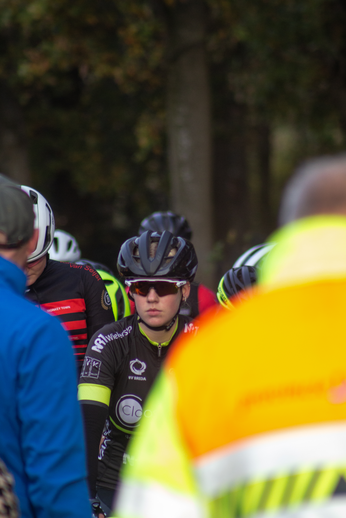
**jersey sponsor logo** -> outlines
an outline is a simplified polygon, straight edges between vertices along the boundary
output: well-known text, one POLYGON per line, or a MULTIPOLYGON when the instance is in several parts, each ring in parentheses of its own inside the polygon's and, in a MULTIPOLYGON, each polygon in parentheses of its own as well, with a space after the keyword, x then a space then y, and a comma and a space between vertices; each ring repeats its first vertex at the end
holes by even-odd
MULTIPOLYGON (((116 416, 120 423, 128 428, 136 428, 138 425, 143 413, 142 403, 142 399, 138 396, 132 394, 128 394, 122 396, 118 401, 115 408, 115 412, 116 416)), ((150 417, 152 413, 148 408, 144 413, 145 417, 150 417)))
POLYGON ((102 363, 100 360, 87 356, 85 356, 81 375, 83 377, 87 377, 95 379, 98 379, 100 374, 100 370, 102 363))
POLYGON ((40 304, 40 307, 50 314, 57 315, 63 315, 73 313, 84 313, 86 309, 85 299, 70 299, 53 302, 40 304))
POLYGON ((103 334, 99 334, 97 338, 94 341, 94 345, 92 346, 92 350, 101 353, 104 347, 104 346, 112 339, 108 337, 111 335, 104 336, 103 334))
POLYGON ((138 425, 138 423, 141 418, 143 412, 142 407, 142 399, 135 395, 129 394, 121 397, 118 401, 115 409, 116 415, 118 419, 122 424, 130 427, 134 427, 138 425))
POLYGON ((105 290, 103 290, 101 297, 101 304, 103 308, 103 309, 108 310, 111 306, 111 300, 108 292, 105 288, 105 290))
POLYGON ((100 274, 99 276, 98 272, 88 265, 84 265, 84 270, 87 271, 92 274, 93 277, 98 281, 102 280, 101 279, 100 274))
POLYGON ((193 325, 195 324, 191 322, 189 323, 185 323, 184 326, 184 333, 194 333, 195 336, 198 332, 199 326, 193 325))
POLYGON ((296 400, 302 400, 308 398, 326 399, 333 404, 342 404, 346 402, 346 381, 343 374, 336 374, 328 378, 317 378, 313 380, 301 382, 295 381, 282 385, 275 385, 269 388, 261 388, 246 394, 241 398, 239 403, 243 406, 250 408, 260 405, 274 404, 283 400, 289 401, 296 400))
POLYGON ((137 359, 130 361, 130 368, 134 375, 141 376, 145 371, 147 366, 146 366, 145 362, 143 362, 137 359))
POLYGON ((105 336, 103 334, 99 334, 95 340, 94 339, 94 344, 91 349, 99 353, 101 353, 105 345, 109 342, 113 340, 116 340, 120 338, 123 338, 129 334, 132 330, 132 326, 129 326, 120 333, 111 333, 105 336))

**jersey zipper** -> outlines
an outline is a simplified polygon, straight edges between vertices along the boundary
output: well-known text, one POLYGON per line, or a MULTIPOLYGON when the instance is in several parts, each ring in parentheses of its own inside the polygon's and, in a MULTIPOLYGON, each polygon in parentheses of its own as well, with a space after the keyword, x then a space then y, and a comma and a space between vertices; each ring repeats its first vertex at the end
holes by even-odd
POLYGON ((161 355, 162 345, 159 343, 158 346, 158 356, 160 359, 161 355))

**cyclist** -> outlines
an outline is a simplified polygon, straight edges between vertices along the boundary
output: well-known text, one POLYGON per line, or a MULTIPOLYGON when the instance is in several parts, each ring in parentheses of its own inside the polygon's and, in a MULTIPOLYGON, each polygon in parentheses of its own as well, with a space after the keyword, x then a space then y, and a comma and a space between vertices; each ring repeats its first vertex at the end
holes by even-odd
MULTIPOLYGON (((83 518, 91 514, 86 481, 85 456, 81 413, 76 397, 76 385, 75 366, 69 341, 58 320, 50 317, 24 298, 26 279, 24 271, 28 257, 36 247, 38 232, 34 227, 34 214, 32 201, 18 186, 0 174, 0 324, 1 328, 0 351, 0 458, 14 478, 14 488, 20 507, 19 515, 24 518, 68 517, 83 518)), ((13 500, 9 499, 10 481, 0 465, 0 516, 13 516, 11 511, 13 500)))
MULTIPOLYGON (((161 233, 166 230, 170 231, 173 235, 182 237, 190 241, 192 237, 192 230, 186 218, 171 211, 157 211, 142 220, 138 232, 140 236, 144 231, 149 231, 161 233)), ((185 303, 181 308, 181 313, 189 316, 195 318, 206 310, 217 304, 215 293, 204 285, 193 281, 191 284, 190 294, 185 303)), ((131 310, 134 310, 133 305, 131 310)))
POLYGON ((79 259, 76 264, 90 265, 98 273, 104 282, 111 301, 115 321, 127 316, 131 315, 130 302, 127 293, 124 287, 116 277, 112 270, 105 265, 104 264, 86 259, 79 259))
MULTIPOLYGON (((187 298, 197 267, 197 257, 193 246, 189 241, 165 231, 161 234, 148 231, 140 236, 129 239, 122 245, 118 258, 118 270, 125 280, 135 303, 136 313, 119 321, 104 327, 93 336, 88 347, 79 383, 79 398, 84 414, 87 448, 90 496, 99 499, 102 509, 109 512, 118 482, 120 467, 131 460, 125 452, 129 438, 135 433, 141 417, 143 403, 172 343, 180 333, 195 333, 196 329, 190 318, 179 314, 181 303, 187 298), (107 417, 104 440, 99 453, 100 438, 107 417)), ((143 416, 150 419, 150 409, 143 416)))
POLYGON ((221 279, 218 286, 217 295, 217 299, 222 306, 228 309, 233 309, 235 302, 248 299, 251 295, 251 287, 257 282, 257 276, 256 269, 251 266, 242 266, 238 268, 232 268, 226 272, 226 273, 221 279))
POLYGON ((217 298, 220 304, 228 309, 234 309, 234 302, 246 299, 253 295, 251 288, 257 281, 258 271, 262 270, 263 262, 267 255, 275 245, 266 243, 255 246, 249 249, 238 258, 233 265, 220 280, 217 292, 217 298), (229 300, 233 297, 233 301, 229 300))
POLYGON ((89 339, 99 328, 108 323, 114 321, 110 300, 103 281, 97 273, 88 266, 76 265, 72 263, 63 263, 49 259, 48 252, 53 242, 55 225, 53 212, 47 200, 36 190, 26 186, 21 186, 22 190, 28 194, 33 202, 36 217, 35 224, 39 231, 39 235, 35 251, 28 258, 26 270, 27 278, 27 286, 26 297, 49 313, 60 318, 63 326, 68 332, 73 348, 78 370, 80 371, 89 339))
POLYGON ((63 230, 55 229, 54 233, 54 237, 52 245, 49 251, 49 258, 57 261, 68 262, 74 262, 78 261, 81 257, 81 252, 77 240, 69 233, 63 230))
POLYGON ((96 271, 104 282, 110 299, 115 320, 119 320, 122 318, 131 314, 130 305, 128 297, 125 289, 122 285, 116 278, 112 270, 105 265, 97 262, 86 259, 81 259, 81 252, 77 240, 70 233, 60 230, 55 230, 53 242, 49 252, 50 259, 65 262, 73 262, 77 264, 90 267, 96 271))

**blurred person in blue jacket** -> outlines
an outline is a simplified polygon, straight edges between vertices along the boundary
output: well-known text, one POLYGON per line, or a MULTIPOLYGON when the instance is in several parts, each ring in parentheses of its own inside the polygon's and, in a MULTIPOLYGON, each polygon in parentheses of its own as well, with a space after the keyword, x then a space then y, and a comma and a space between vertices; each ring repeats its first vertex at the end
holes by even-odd
POLYGON ((0 352, 0 457, 13 475, 22 518, 45 517, 84 518, 92 515, 88 497, 82 424, 80 410, 77 402, 75 365, 69 340, 59 321, 37 308, 24 297, 26 277, 23 271, 28 257, 36 247, 39 232, 34 229, 34 215, 32 202, 25 192, 4 176, 0 175, 0 325, 1 329, 0 352))

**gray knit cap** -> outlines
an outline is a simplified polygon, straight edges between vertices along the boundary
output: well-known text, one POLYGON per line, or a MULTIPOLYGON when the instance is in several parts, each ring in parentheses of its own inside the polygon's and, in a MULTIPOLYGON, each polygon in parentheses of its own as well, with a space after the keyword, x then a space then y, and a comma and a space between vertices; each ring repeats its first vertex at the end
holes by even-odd
POLYGON ((0 232, 3 232, 7 237, 7 243, 0 246, 0 248, 17 248, 29 240, 33 236, 34 220, 35 216, 34 214, 32 201, 26 193, 21 190, 20 186, 16 184, 4 175, 0 174, 0 232))

